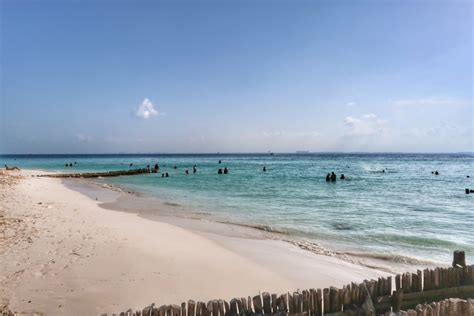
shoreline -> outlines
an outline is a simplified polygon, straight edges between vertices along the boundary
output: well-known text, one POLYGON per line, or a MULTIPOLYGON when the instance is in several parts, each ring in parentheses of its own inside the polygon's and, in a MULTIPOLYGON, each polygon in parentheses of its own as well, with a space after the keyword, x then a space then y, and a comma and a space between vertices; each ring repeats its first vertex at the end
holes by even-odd
POLYGON ((92 199, 99 197, 100 202, 99 206, 105 209, 119 211, 136 213, 144 218, 160 222, 165 222, 206 236, 220 242, 220 237, 237 237, 255 239, 266 239, 284 242, 314 254, 337 258, 346 262, 389 273, 394 274, 426 267, 436 267, 446 263, 433 261, 400 255, 386 255, 379 253, 337 250, 322 244, 317 240, 311 239, 274 229, 268 226, 229 221, 222 217, 203 211, 198 211, 194 209, 184 208, 180 201, 169 202, 148 194, 131 190, 120 185, 103 182, 98 182, 92 179, 62 179, 66 186, 82 193, 92 199), (107 191, 112 191, 116 193, 114 197, 108 196, 107 191), (94 188, 99 188, 99 192, 94 188))
MULTIPOLYGON (((334 257, 316 254, 281 240, 240 236, 227 236, 214 231, 195 231, 180 225, 145 218, 138 212, 124 212, 100 207, 100 202, 68 187, 58 179, 32 177, 35 171, 25 170, 19 173, 22 178, 10 183, 2 183, 2 199, 0 209, 7 233, 2 239, 0 258, 5 275, 1 278, 2 284, 0 294, 3 304, 18 312, 45 312, 49 315, 58 315, 79 313, 92 314, 109 313, 130 308, 141 308, 151 303, 162 304, 180 303, 189 299, 204 300, 252 295, 264 290, 279 293, 295 291, 302 288, 336 286, 387 275, 388 273, 344 261, 334 257)), ((239 234, 243 231, 222 223, 219 229, 239 234)), ((105 193, 105 188, 102 200, 113 201, 117 193, 105 193)))

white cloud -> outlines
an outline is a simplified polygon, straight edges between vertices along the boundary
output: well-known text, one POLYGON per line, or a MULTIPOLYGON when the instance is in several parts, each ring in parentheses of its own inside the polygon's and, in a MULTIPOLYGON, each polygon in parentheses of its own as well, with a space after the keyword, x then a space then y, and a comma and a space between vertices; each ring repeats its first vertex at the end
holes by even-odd
POLYGON ((135 116, 139 118, 146 119, 151 118, 149 117, 153 116, 161 115, 154 107, 153 103, 147 98, 145 98, 142 103, 138 107, 135 112, 135 116))
POLYGON ((285 133, 281 131, 265 131, 262 133, 265 138, 269 138, 278 137, 283 136, 281 135, 285 133))
POLYGON ((81 133, 79 133, 75 135, 76 139, 80 142, 89 142, 93 140, 92 137, 89 136, 81 133))
POLYGON ((285 137, 290 138, 315 137, 318 137, 322 135, 319 132, 315 131, 290 131, 280 130, 276 130, 274 131, 265 131, 262 133, 265 138, 285 137))
POLYGON ((345 105, 348 107, 353 107, 357 105, 357 103, 353 101, 349 102, 348 101, 345 105))
POLYGON ((378 118, 376 114, 370 113, 368 114, 364 114, 357 118, 357 117, 348 116, 344 119, 344 123, 346 127, 346 135, 353 136, 371 136, 384 133, 388 129, 386 125, 386 121, 378 118))

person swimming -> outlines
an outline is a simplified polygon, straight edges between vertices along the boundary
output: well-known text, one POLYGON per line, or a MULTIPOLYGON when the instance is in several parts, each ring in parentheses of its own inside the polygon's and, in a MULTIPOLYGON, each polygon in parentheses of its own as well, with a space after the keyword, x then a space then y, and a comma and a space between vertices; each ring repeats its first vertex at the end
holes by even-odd
POLYGON ((437 171, 436 170, 434 174, 436 175, 439 175, 439 172, 437 171))
POLYGON ((264 165, 263 169, 263 172, 266 172, 266 167, 264 165))
POLYGON ((343 180, 345 179, 345 175, 343 174, 341 174, 340 179, 343 180))
POLYGON ((221 164, 221 160, 219 160, 218 163, 221 164))
POLYGON ((226 166, 224 169, 224 174, 228 174, 229 171, 228 170, 226 166))
POLYGON ((328 183, 331 179, 331 175, 329 172, 326 176, 326 180, 328 183))
POLYGON ((157 171, 160 169, 158 164, 155 164, 154 169, 157 171))
POLYGON ((129 166, 132 167, 133 165, 133 163, 130 163, 129 166))
POLYGON ((163 177, 165 177, 165 174, 163 173, 160 175, 163 177))
POLYGON ((336 181, 337 177, 337 176, 333 171, 331 174, 331 181, 334 182, 336 181))
POLYGON ((169 175, 167 171, 165 174, 165 177, 169 177, 169 175))
POLYGON ((218 174, 222 174, 223 173, 221 168, 218 169, 218 174))
POLYGON ((195 164, 193 167, 193 173, 197 173, 197 168, 195 164))
POLYGON ((177 169, 177 166, 175 164, 174 169, 177 169))
POLYGON ((185 171, 185 175, 189 175, 189 170, 187 168, 185 171))

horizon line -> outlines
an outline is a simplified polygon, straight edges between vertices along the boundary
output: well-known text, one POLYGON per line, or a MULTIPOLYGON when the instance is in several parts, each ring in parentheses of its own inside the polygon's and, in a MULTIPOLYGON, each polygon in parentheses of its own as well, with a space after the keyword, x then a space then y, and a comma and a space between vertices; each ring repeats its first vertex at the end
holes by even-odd
POLYGON ((123 152, 89 153, 0 153, 0 156, 50 156, 59 155, 63 156, 86 155, 270 155, 293 154, 297 155, 320 154, 474 154, 474 151, 464 151, 442 152, 421 152, 399 151, 304 151, 278 152, 268 151, 266 152, 123 152))

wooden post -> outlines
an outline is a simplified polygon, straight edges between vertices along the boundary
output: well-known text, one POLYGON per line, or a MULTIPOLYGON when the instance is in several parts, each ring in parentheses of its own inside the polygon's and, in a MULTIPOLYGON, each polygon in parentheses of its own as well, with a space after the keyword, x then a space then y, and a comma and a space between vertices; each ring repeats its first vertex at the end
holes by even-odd
POLYGON ((256 314, 261 314, 263 313, 262 306, 262 300, 260 295, 257 295, 253 297, 253 301, 254 311, 256 314))
MULTIPOLYGON (((281 294, 277 299, 277 311, 279 312, 286 312, 286 306, 284 304, 285 301, 284 296, 286 294, 281 294)), ((276 311, 274 312, 275 314, 276 312, 276 311)))
POLYGON ((460 285, 465 285, 469 284, 469 267, 467 266, 463 268, 462 271, 460 278, 460 285))
POLYGON ((374 297, 376 293, 377 285, 377 281, 365 281, 365 284, 371 297, 374 297))
POLYGON ((399 291, 398 290, 402 287, 401 279, 401 275, 399 273, 397 276, 396 274, 395 281, 395 290, 399 291))
POLYGON ((363 298, 364 296, 364 301, 362 305, 362 307, 364 315, 368 316, 372 316, 375 315, 375 310, 371 296, 371 295, 368 290, 367 283, 365 283, 361 285, 364 292, 363 298))
POLYGON ((366 297, 366 292, 365 290, 366 286, 365 282, 361 283, 360 282, 358 289, 358 306, 361 306, 363 303, 366 297))
POLYGON ((387 295, 390 295, 392 292, 392 276, 389 276, 387 279, 387 285, 386 283, 385 293, 383 294, 387 295))
POLYGON ((195 301, 191 300, 188 300, 188 309, 187 307, 188 316, 195 316, 195 301))
POLYGON ((225 309, 224 313, 225 313, 224 315, 228 313, 230 311, 230 307, 228 302, 226 301, 224 301, 224 305, 225 309))
POLYGON ((317 289, 317 299, 318 315, 323 315, 323 296, 322 291, 321 289, 317 289))
POLYGON ((324 288, 323 291, 323 301, 324 313, 329 313, 330 311, 330 303, 329 294, 329 290, 328 288, 324 288))
POLYGON ((309 292, 307 290, 303 290, 302 295, 302 311, 304 312, 308 312, 308 315, 310 310, 309 305, 309 292))
POLYGON ((330 287, 329 292, 329 312, 333 313, 338 312, 339 312, 337 309, 339 303, 338 296, 338 289, 334 287, 330 287))
POLYGON ((427 268, 423 270, 423 291, 426 291, 430 289, 430 274, 428 269, 427 268))
POLYGON ((197 305, 196 316, 207 316, 207 311, 206 304, 203 302, 198 302, 197 305))
POLYGON ((291 315, 295 313, 295 311, 293 301, 293 297, 289 292, 288 295, 288 306, 289 314, 291 315))
POLYGON ((269 293, 268 292, 264 292, 263 294, 262 292, 263 302, 263 313, 267 315, 271 314, 271 297, 269 293))
POLYGON ((208 309, 211 313, 212 311, 212 316, 219 316, 218 313, 218 301, 216 300, 212 300, 208 302, 207 310, 208 309))
POLYGON ((187 316, 186 304, 184 301, 181 305, 181 316, 187 316))
POLYGON ((455 267, 465 267, 466 265, 465 253, 464 251, 456 250, 453 254, 453 261, 452 266, 455 267))
POLYGON ((277 303, 277 294, 271 294, 271 305, 272 313, 277 313, 278 308, 277 303))
POLYGON ((239 309, 239 313, 245 312, 249 311, 248 310, 247 300, 243 297, 240 299, 241 303, 241 309, 239 309))
POLYGON ((166 310, 167 306, 165 305, 161 305, 158 309, 158 316, 165 316, 166 314, 166 310))
POLYGON ((237 305, 238 300, 234 298, 230 302, 229 314, 233 316, 238 314, 238 303, 237 305))
POLYGON ((293 305, 294 313, 300 313, 299 304, 299 300, 300 300, 299 296, 300 296, 298 292, 294 292, 293 295, 292 303, 293 305))
POLYGON ((352 293, 351 304, 355 304, 358 305, 359 301, 358 302, 359 292, 359 285, 355 283, 352 283, 352 293))
POLYGON ((310 289, 309 292, 309 302, 310 316, 312 316, 316 315, 317 311, 316 290, 314 289, 310 289))
POLYGON ((289 297, 288 299, 289 292, 288 294, 284 294, 280 296, 281 300, 281 305, 282 303, 281 310, 281 311, 285 312, 285 313, 289 311, 289 306, 288 301, 289 303, 289 297))
POLYGON ((403 300, 403 291, 397 290, 398 291, 393 291, 392 298, 392 306, 393 312, 398 313, 399 313, 401 308, 401 304, 403 300))
POLYGON ((376 285, 377 290, 375 292, 373 296, 373 298, 380 296, 383 296, 384 290, 384 285, 385 279, 380 277, 379 276, 377 283, 377 287, 376 285))
POLYGON ((417 291, 420 292, 422 291, 422 272, 421 270, 417 270, 417 291))
POLYGON ((208 302, 205 309, 203 310, 205 310, 205 314, 204 315, 208 316, 212 316, 213 312, 213 304, 212 302, 214 301, 210 300, 212 301, 208 301, 208 302))
POLYGON ((218 302, 218 310, 219 316, 224 316, 225 314, 225 305, 223 300, 221 299, 219 299, 218 302))
POLYGON ((181 306, 175 305, 171 305, 171 315, 174 316, 180 316, 181 312, 181 306))

